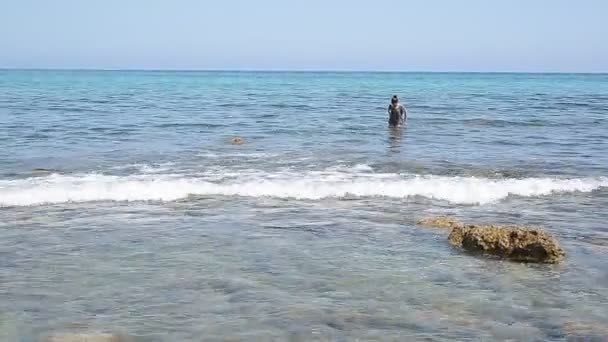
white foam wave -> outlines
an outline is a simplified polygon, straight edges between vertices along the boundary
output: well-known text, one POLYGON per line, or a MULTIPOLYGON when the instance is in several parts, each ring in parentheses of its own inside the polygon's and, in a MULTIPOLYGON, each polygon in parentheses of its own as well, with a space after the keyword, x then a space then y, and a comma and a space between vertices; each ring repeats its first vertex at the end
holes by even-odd
POLYGON ((358 164, 353 167, 353 168, 355 171, 368 172, 372 172, 373 170, 374 169, 370 166, 366 164, 358 164))
POLYGON ((358 197, 376 197, 405 198, 419 196, 461 204, 484 204, 502 200, 511 195, 528 197, 573 192, 589 192, 608 185, 608 177, 568 179, 536 178, 497 180, 493 179, 468 177, 426 176, 366 173, 322 172, 311 172, 301 175, 290 173, 265 174, 261 172, 250 172, 226 179, 206 177, 188 177, 181 175, 171 175, 147 174, 123 177, 94 174, 75 176, 55 175, 17 180, 0 180, 0 206, 21 206, 73 202, 106 201, 145 201, 150 200, 171 201, 185 198, 191 195, 210 195, 292 198, 315 200, 325 198, 358 197))
POLYGON ((171 170, 175 164, 172 162, 168 162, 155 165, 139 163, 115 166, 110 169, 115 170, 123 170, 136 169, 145 174, 158 173, 163 173, 171 170))

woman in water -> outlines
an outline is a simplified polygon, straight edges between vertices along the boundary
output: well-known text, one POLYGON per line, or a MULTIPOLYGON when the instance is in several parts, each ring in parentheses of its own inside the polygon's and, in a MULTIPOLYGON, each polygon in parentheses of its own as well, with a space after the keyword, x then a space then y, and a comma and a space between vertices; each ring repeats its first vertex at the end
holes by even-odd
POLYGON ((405 110, 404 106, 400 104, 398 97, 394 95, 391 100, 391 104, 388 106, 389 122, 389 126, 394 126, 392 127, 398 126, 405 123, 407 116, 406 110, 405 110))

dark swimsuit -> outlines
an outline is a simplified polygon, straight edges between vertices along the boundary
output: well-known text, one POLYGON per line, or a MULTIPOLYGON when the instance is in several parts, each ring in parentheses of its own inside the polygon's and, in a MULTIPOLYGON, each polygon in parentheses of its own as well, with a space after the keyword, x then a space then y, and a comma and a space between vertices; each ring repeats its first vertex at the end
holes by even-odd
POLYGON ((400 125, 399 124, 401 120, 401 117, 404 111, 403 106, 399 105, 395 107, 393 104, 390 104, 388 109, 389 111, 389 125, 394 126, 400 125))

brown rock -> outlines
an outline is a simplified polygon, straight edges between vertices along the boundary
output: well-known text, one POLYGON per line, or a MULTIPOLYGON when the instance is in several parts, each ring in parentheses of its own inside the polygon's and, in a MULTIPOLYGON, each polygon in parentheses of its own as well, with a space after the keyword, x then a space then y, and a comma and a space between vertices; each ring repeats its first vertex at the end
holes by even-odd
POLYGON ((451 244, 458 247, 461 247, 469 252, 487 254, 522 262, 557 263, 565 254, 556 241, 547 233, 540 230, 533 230, 522 227, 508 227, 468 225, 454 227, 448 239, 451 244))
POLYGON ((240 137, 235 137, 230 140, 231 144, 236 145, 240 145, 244 144, 244 139, 240 137))
POLYGON ((456 219, 450 217, 444 216, 439 217, 431 217, 423 219, 417 222, 419 225, 427 227, 436 228, 447 229, 451 229, 455 227, 464 225, 456 219))

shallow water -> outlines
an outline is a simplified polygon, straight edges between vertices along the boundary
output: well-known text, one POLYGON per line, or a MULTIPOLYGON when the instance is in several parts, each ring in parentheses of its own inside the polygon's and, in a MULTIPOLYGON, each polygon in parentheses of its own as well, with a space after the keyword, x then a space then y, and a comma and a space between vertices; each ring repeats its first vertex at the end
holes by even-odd
POLYGON ((54 332, 111 330, 123 332, 145 341, 254 340, 505 340, 563 340, 573 337, 605 338, 608 315, 608 155, 608 75, 315 73, 17 71, 0 71, 0 296, 0 336, 9 341, 30 341, 54 332), (445 233, 416 226, 417 219, 436 215, 454 215, 465 221, 543 226, 559 240, 568 254, 561 265, 524 265, 469 256, 448 246, 445 233), (395 131, 387 128, 386 102, 394 92, 402 96, 409 111, 408 126, 395 131), (228 143, 233 136, 243 136, 245 145, 235 146, 228 143))

